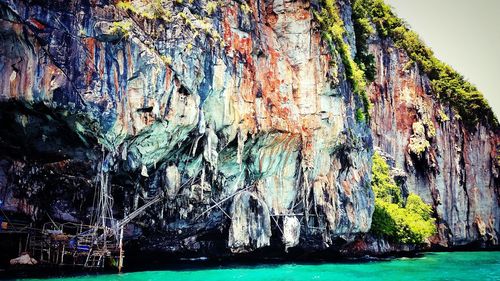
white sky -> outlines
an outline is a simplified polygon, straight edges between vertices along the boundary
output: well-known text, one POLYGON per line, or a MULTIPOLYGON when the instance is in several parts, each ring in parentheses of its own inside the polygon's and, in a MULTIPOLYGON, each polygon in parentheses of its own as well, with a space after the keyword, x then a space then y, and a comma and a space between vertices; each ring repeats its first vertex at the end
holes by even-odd
POLYGON ((406 20, 415 32, 416 31, 427 45, 432 48, 437 57, 454 68, 462 74, 484 94, 492 107, 497 117, 500 117, 500 0, 384 0, 395 9, 398 16, 406 20))

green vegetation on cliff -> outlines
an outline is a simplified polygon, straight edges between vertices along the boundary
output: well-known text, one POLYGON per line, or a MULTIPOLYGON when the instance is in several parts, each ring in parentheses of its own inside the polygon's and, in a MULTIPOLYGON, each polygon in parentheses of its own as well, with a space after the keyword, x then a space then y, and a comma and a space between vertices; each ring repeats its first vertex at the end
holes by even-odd
POLYGON ((338 8, 336 4, 336 0, 322 0, 322 7, 319 13, 315 13, 316 18, 321 27, 323 38, 329 46, 332 53, 338 52, 345 68, 347 79, 351 82, 354 93, 360 96, 363 102, 364 108, 362 112, 358 111, 356 117, 357 121, 364 121, 369 115, 369 111, 370 103, 366 91, 366 83, 364 71, 352 57, 352 53, 349 45, 345 42, 344 38, 345 32, 344 23, 340 16, 338 8))
POLYGON ((458 113, 466 125, 473 127, 479 122, 497 127, 498 122, 491 108, 477 88, 449 66, 437 59, 430 48, 426 47, 417 34, 409 29, 406 23, 395 15, 387 4, 382 0, 355 0, 353 7, 353 16, 356 33, 358 37, 358 53, 357 58, 369 69, 372 59, 368 53, 366 45, 367 35, 369 31, 367 20, 371 21, 376 28, 380 37, 392 39, 396 46, 406 51, 408 55, 431 80, 432 87, 439 100, 450 104, 458 113))
POLYGON ((397 242, 404 243, 420 244, 427 238, 435 233, 434 219, 431 217, 432 209, 429 205, 425 204, 417 194, 410 193, 405 202, 402 198, 401 192, 389 172, 389 167, 383 158, 376 152, 373 157, 372 176, 372 187, 375 194, 375 209, 372 221, 371 232, 378 236, 387 238, 397 242))
POLYGON ((368 46, 368 39, 375 31, 369 19, 369 16, 367 12, 361 4, 361 1, 354 1, 352 8, 352 13, 353 25, 355 33, 356 39, 356 48, 357 50, 355 60, 356 62, 364 72, 365 76, 368 81, 374 81, 376 74, 376 67, 373 55, 369 53, 368 46))

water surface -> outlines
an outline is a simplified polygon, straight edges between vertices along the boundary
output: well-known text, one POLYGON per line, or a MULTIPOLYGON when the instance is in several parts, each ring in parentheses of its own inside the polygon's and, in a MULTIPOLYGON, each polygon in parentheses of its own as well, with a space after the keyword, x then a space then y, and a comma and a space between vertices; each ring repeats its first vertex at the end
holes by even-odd
POLYGON ((451 253, 428 253, 418 258, 400 258, 388 261, 377 261, 353 263, 293 264, 239 266, 237 265, 190 269, 135 272, 119 274, 93 275, 64 278, 42 279, 24 279, 22 280, 93 281, 144 281, 155 280, 182 281, 201 280, 205 281, 220 280, 260 281, 275 280, 280 281, 335 280, 351 281, 360 280, 409 280, 413 281, 424 280, 473 280, 477 281, 500 280, 500 252, 455 252, 451 253))

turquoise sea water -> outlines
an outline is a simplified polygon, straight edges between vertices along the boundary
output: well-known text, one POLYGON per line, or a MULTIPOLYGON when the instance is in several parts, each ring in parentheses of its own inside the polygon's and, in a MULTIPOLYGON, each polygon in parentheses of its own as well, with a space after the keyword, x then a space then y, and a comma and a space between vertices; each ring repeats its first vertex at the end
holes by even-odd
POLYGON ((351 263, 294 264, 296 263, 273 265, 235 266, 221 266, 205 268, 135 272, 118 274, 83 276, 67 278, 41 279, 28 279, 33 280, 101 281, 138 281, 161 280, 172 281, 177 280, 182 281, 201 280, 205 281, 220 280, 239 280, 243 281, 250 280, 262 281, 275 280, 291 281, 322 280, 341 280, 345 281, 364 280, 409 280, 413 281, 424 280, 473 280, 477 281, 500 280, 500 252, 455 252, 451 253, 428 253, 418 258, 400 258, 388 261, 379 261, 351 263))

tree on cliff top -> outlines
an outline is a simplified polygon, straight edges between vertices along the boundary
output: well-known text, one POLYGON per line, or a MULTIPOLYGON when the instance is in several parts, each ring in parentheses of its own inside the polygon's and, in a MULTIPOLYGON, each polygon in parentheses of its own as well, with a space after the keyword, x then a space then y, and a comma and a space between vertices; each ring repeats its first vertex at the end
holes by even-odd
MULTIPOLYGON (((452 107, 461 117, 465 125, 471 128, 476 126, 479 123, 496 128, 500 127, 498 121, 487 101, 474 85, 464 79, 465 78, 451 67, 437 59, 431 49, 426 46, 416 33, 412 31, 404 21, 396 16, 390 7, 382 0, 355 0, 353 4, 353 20, 361 45, 367 45, 367 39, 370 34, 370 24, 366 23, 367 18, 376 29, 378 34, 382 38, 388 38, 392 40, 395 46, 405 51, 411 60, 416 63, 421 71, 427 75, 431 83, 433 91, 437 99, 442 102, 449 103, 452 107)), ((371 66, 373 58, 369 56, 367 47, 361 47, 357 55, 358 59, 373 71, 371 66)))

